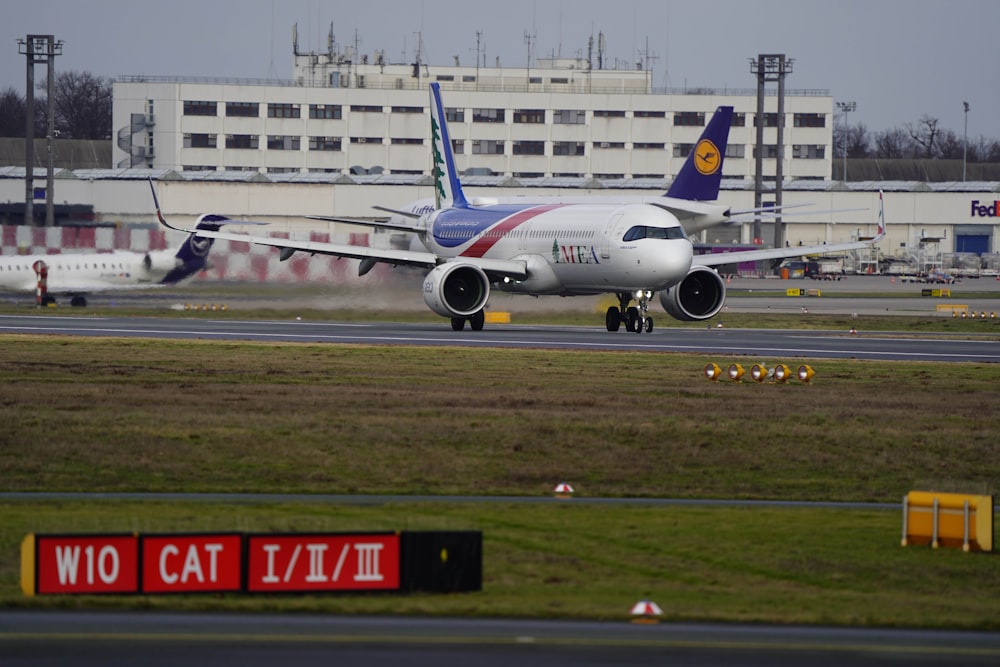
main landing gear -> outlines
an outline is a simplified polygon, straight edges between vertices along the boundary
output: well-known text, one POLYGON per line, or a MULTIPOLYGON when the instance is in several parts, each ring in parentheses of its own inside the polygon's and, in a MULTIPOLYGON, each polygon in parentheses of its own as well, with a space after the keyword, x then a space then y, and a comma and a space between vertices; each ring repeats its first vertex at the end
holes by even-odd
POLYGON ((606 326, 608 331, 618 331, 624 321, 626 331, 640 333, 644 330, 648 333, 653 330, 653 319, 647 315, 649 299, 653 296, 651 291, 641 291, 636 293, 635 298, 631 293, 620 292, 616 295, 619 300, 620 307, 611 306, 606 311, 606 326), (633 298, 637 299, 638 307, 629 305, 633 298))
POLYGON ((466 321, 470 323, 470 328, 474 331, 480 331, 484 328, 485 318, 485 314, 482 308, 470 317, 466 318, 462 317, 451 317, 451 324, 453 331, 461 331, 464 329, 466 321))

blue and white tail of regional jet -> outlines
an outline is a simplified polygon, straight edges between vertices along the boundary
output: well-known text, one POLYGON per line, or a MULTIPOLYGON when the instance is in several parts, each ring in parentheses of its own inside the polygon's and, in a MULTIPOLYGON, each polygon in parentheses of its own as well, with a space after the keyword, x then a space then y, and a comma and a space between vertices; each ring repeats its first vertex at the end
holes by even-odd
MULTIPOLYGON (((735 251, 696 256, 681 220, 706 219, 726 220, 728 212, 718 205, 695 199, 717 194, 732 108, 721 107, 670 188, 674 195, 644 199, 604 197, 546 198, 520 197, 480 200, 466 196, 457 171, 438 83, 430 84, 431 143, 435 197, 402 210, 375 207, 393 214, 389 220, 365 223, 359 220, 315 216, 324 219, 414 232, 420 244, 405 250, 188 229, 200 237, 242 241, 280 249, 283 261, 297 251, 358 259, 361 276, 378 262, 424 269, 421 291, 426 305, 434 312, 451 320, 453 330, 482 330, 491 290, 536 296, 614 295, 618 302, 604 313, 607 331, 652 332, 653 321, 647 310, 655 293, 665 312, 680 321, 698 321, 712 318, 725 306, 725 282, 713 267, 747 261, 833 253, 866 248, 881 238, 803 247, 735 251)), ((161 223, 176 230, 160 215, 161 223)))

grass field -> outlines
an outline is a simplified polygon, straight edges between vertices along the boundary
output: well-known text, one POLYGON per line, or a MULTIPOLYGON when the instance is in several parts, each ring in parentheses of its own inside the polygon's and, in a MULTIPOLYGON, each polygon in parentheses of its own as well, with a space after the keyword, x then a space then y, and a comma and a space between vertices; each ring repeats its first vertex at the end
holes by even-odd
MULTIPOLYGON (((701 372, 707 358, 689 355, 236 343, 222 343, 4 336, 0 352, 0 491, 206 491, 508 495, 545 496, 561 481, 573 483, 578 495, 897 502, 912 488, 992 493, 1000 472, 995 435, 1000 431, 1000 392, 995 365, 816 361, 813 385, 706 383, 701 372)), ((0 605, 117 606, 618 618, 640 597, 655 599, 669 618, 1000 629, 1000 561, 994 556, 899 546, 900 512, 879 510, 606 507, 572 501, 539 505, 414 503, 349 508, 318 503, 240 505, 173 502, 6 502, 0 509, 0 605), (221 530, 453 529, 484 531, 484 592, 471 595, 271 598, 216 597, 24 599, 17 587, 17 546, 26 532, 221 530)))

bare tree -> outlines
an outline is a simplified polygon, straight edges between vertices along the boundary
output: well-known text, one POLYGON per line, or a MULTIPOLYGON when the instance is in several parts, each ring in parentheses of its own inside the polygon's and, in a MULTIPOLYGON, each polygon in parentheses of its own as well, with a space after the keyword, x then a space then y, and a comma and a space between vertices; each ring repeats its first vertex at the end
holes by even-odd
POLYGON ((939 135, 935 157, 939 157, 943 159, 950 159, 959 160, 963 158, 963 153, 965 146, 962 136, 951 130, 942 130, 939 135))
MULTIPOLYGON (((54 88, 55 124, 57 130, 63 138, 82 139, 109 139, 112 134, 112 105, 113 101, 112 86, 110 79, 95 76, 88 72, 70 70, 57 74, 54 88)), ((43 81, 42 87, 48 85, 43 81)))
POLYGON ((26 101, 14 88, 10 87, 0 92, 0 137, 25 137, 25 123, 26 101))
POLYGON ((875 141, 875 157, 883 159, 897 159, 907 157, 911 155, 913 151, 912 147, 913 142, 909 135, 902 129, 897 127, 889 130, 885 130, 876 134, 875 141))
POLYGON ((941 131, 939 127, 939 119, 930 116, 926 114, 920 117, 916 124, 907 123, 905 127, 920 154, 914 154, 913 157, 933 158, 938 157, 938 142, 941 131))
POLYGON ((871 152, 871 142, 866 125, 860 123, 852 127, 849 125, 847 135, 847 157, 852 158, 865 158, 870 156, 871 152))

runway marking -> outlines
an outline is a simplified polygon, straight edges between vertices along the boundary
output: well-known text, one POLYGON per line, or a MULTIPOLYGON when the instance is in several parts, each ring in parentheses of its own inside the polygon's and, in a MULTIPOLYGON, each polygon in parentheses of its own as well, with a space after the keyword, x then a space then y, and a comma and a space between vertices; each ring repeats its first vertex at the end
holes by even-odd
MULTIPOLYGON (((474 636, 374 634, 318 634, 159 632, 25 632, 0 632, 0 641, 62 641, 207 642, 242 644, 253 643, 345 644, 448 645, 488 646, 493 645, 525 644, 522 637, 494 636, 474 636)), ((1000 656, 1000 647, 972 647, 957 645, 850 643, 825 643, 782 639, 774 642, 734 640, 716 637, 704 640, 655 638, 631 635, 624 638, 578 637, 532 637, 531 645, 637 648, 685 648, 750 651, 817 651, 835 653, 871 652, 905 655, 928 655, 1000 656)))

